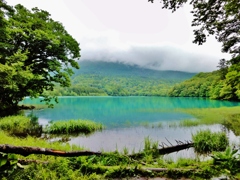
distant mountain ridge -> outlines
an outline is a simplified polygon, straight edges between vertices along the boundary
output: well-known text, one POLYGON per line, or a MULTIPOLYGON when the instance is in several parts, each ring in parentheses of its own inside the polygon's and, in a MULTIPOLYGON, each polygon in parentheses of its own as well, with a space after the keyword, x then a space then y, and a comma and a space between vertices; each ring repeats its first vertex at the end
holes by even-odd
POLYGON ((89 74, 107 76, 112 76, 133 77, 137 77, 157 79, 168 79, 183 80, 188 79, 194 76, 197 73, 184 72, 180 71, 164 70, 154 70, 141 67, 140 67, 136 65, 130 65, 122 63, 116 62, 93 61, 88 60, 90 61, 85 60, 85 61, 79 61, 80 69, 75 71, 75 73, 74 77, 84 74, 89 74))
POLYGON ((108 62, 98 61, 80 61, 79 63, 80 67, 71 78, 72 83, 71 87, 65 88, 56 86, 53 92, 49 92, 50 95, 59 96, 168 96, 168 92, 174 85, 192 77, 197 73, 182 72, 180 71, 158 71, 140 67, 136 65, 129 65, 121 63, 108 62))

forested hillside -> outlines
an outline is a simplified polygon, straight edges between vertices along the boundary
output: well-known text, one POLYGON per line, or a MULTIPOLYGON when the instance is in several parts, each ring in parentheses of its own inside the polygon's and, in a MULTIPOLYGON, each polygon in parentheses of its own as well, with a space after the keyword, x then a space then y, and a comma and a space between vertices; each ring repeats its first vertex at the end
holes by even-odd
POLYGON ((234 100, 240 100, 239 84, 237 81, 233 81, 235 77, 235 73, 229 73, 225 76, 223 78, 222 70, 217 70, 219 71, 215 71, 207 73, 201 73, 197 74, 193 77, 191 79, 187 80, 175 85, 169 92, 170 97, 171 96, 178 97, 208 97, 212 99, 234 100))
POLYGON ((72 83, 72 87, 64 88, 57 86, 51 94, 57 96, 119 96, 166 96, 170 88, 175 84, 183 81, 190 78, 195 75, 195 73, 191 73, 176 71, 160 71, 147 69, 139 67, 135 65, 127 65, 122 63, 102 62, 84 61, 80 61, 80 69, 75 71, 75 75, 71 79, 72 83))
POLYGON ((178 84, 177 84, 170 90, 169 95, 179 97, 177 96, 186 97, 210 97, 212 96, 212 92, 215 87, 215 83, 219 80, 219 73, 217 71, 205 73, 202 72, 196 75, 190 79, 184 81, 178 84))

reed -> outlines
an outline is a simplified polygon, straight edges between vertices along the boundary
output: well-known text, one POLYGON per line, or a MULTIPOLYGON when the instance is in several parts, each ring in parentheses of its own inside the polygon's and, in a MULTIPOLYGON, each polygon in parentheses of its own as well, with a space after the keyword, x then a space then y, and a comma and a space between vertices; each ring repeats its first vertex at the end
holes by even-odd
POLYGON ((69 120, 65 121, 59 121, 51 122, 44 130, 44 132, 51 134, 70 134, 83 133, 88 134, 98 130, 102 130, 103 129, 103 125, 99 123, 94 122, 89 120, 69 120))
POLYGON ((168 127, 171 128, 175 128, 179 127, 179 123, 177 122, 171 122, 167 123, 168 127))

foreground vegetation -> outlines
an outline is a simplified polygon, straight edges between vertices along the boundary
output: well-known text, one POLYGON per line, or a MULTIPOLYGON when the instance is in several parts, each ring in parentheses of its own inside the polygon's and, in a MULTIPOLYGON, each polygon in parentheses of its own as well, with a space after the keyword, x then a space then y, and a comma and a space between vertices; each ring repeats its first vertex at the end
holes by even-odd
MULTIPOLYGON (((84 179, 88 180, 99 179, 109 179, 131 177, 167 177, 175 179, 177 178, 208 179, 212 177, 217 177, 223 174, 232 178, 239 178, 239 165, 240 159, 238 153, 231 147, 227 147, 230 145, 226 134, 221 132, 213 133, 209 130, 201 130, 193 134, 192 139, 195 151, 200 154, 210 154, 212 158, 203 161, 199 156, 193 159, 180 158, 175 161, 158 154, 159 142, 153 142, 150 138, 145 138, 144 149, 140 152, 130 152, 126 147, 121 153, 116 150, 115 152, 104 152, 100 155, 82 156, 69 158, 63 157, 57 157, 42 155, 30 155, 26 157, 19 155, 4 154, 0 153, 1 161, 0 165, 1 177, 3 179, 84 179), (4 164, 3 159, 10 163, 4 164)), ((34 116, 30 115, 29 117, 19 116, 5 117, 0 120, 0 144, 7 144, 11 141, 11 145, 22 146, 30 146, 55 149, 57 150, 70 151, 82 150, 83 148, 71 145, 59 141, 51 142, 45 139, 34 137, 29 135, 24 138, 16 138, 11 132, 22 129, 23 133, 27 128, 24 126, 29 126, 32 120, 34 120, 34 116), (18 130, 16 126, 20 127, 18 130)), ((216 117, 210 123, 218 123, 221 121, 216 121, 220 116, 222 122, 239 111, 239 107, 228 108, 188 109, 184 110, 193 113, 198 119, 193 121, 205 123, 212 118, 213 113, 216 117)), ((60 127, 64 127, 66 122, 62 122, 60 127)), ((75 123, 72 120, 69 124, 75 123)), ((61 129, 59 132, 66 131, 61 129)), ((234 121, 236 124, 236 116, 234 121)))
MULTIPOLYGON (((194 159, 179 159, 175 162, 170 159, 164 159, 163 156, 159 155, 157 150, 158 144, 157 142, 152 142, 148 137, 145 140, 144 150, 141 152, 141 156, 135 156, 129 155, 127 148, 122 154, 117 151, 109 153, 104 153, 100 156, 93 155, 91 156, 85 156, 69 158, 47 156, 43 155, 31 155, 27 157, 19 156, 15 156, 15 162, 13 156, 7 160, 13 163, 8 165, 8 168, 0 163, 0 172, 3 168, 8 169, 0 174, 2 179, 84 179, 88 180, 97 179, 107 179, 131 177, 143 176, 144 177, 155 177, 157 176, 175 178, 179 178, 183 177, 197 179, 208 179, 212 177, 221 175, 224 171, 219 168, 225 165, 217 166, 214 164, 218 157, 221 160, 221 154, 213 154, 214 158, 206 161, 202 161, 198 158, 194 159), (16 165, 16 161, 21 160, 27 160, 32 162, 27 165, 21 164, 16 165), (160 168, 160 171, 155 171, 154 168, 160 168)), ((5 144, 11 141, 13 145, 16 145, 47 147, 62 150, 77 150, 82 149, 75 146, 71 146, 68 144, 62 144, 58 142, 51 143, 31 137, 24 139, 20 139, 15 137, 11 137, 1 131, 0 135, 1 137, 0 144, 5 144)), ((237 175, 236 166, 231 167, 226 167, 224 168, 233 172, 231 175, 237 175)), ((235 163, 239 161, 239 159, 235 159, 235 163)))

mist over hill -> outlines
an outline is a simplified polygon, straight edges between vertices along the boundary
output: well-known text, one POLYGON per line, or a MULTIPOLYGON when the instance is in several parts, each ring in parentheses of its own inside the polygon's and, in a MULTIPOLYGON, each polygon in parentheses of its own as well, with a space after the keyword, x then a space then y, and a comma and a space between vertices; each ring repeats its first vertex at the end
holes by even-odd
POLYGON ((117 77, 115 76, 130 77, 138 77, 147 78, 168 80, 174 80, 178 79, 179 80, 183 80, 188 79, 194 76, 197 73, 192 73, 179 71, 165 70, 154 70, 146 68, 141 67, 137 65, 132 65, 116 62, 93 61, 87 60, 89 61, 84 60, 86 61, 81 61, 79 62, 80 66, 80 69, 75 71, 75 75, 72 77, 75 77, 79 75, 85 75, 90 74, 95 75, 110 76, 117 77))

